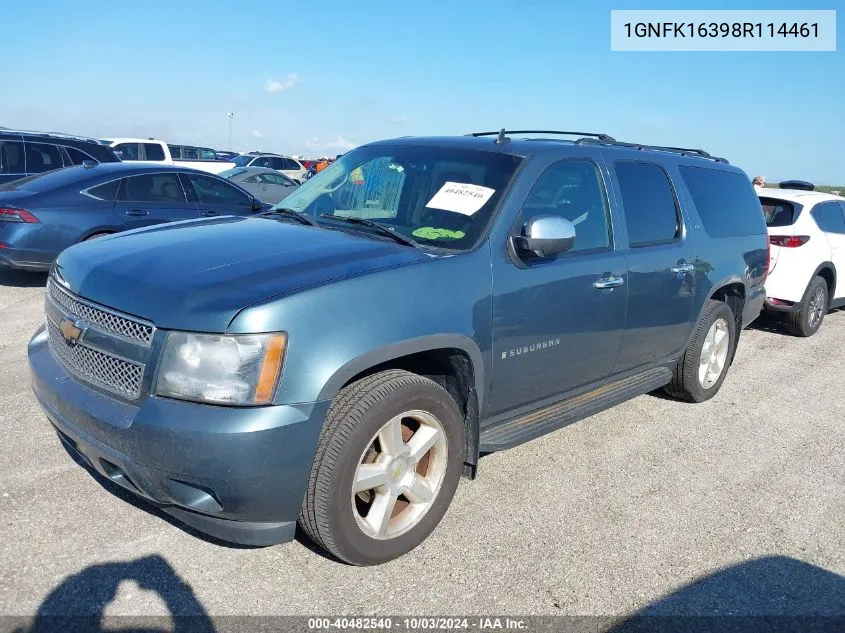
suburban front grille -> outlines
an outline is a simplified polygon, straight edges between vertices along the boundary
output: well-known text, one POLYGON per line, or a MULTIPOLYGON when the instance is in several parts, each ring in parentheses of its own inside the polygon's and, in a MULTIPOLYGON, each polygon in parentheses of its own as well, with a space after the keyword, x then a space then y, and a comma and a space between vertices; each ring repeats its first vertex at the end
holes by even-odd
POLYGON ((152 340, 155 328, 152 324, 133 317, 119 314, 91 303, 74 295, 61 287, 51 277, 47 285, 47 293, 54 303, 87 322, 89 324, 123 337, 149 345, 152 340))
POLYGON ((73 372, 107 390, 135 400, 140 394, 144 370, 144 365, 123 359, 82 344, 71 344, 66 341, 56 325, 51 319, 47 319, 47 328, 50 344, 60 362, 73 372))

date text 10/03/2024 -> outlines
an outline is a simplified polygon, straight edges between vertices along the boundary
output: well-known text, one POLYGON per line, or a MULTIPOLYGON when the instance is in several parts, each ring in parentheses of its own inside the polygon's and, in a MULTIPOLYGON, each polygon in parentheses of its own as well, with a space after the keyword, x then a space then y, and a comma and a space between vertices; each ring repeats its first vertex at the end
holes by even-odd
POLYGON ((818 38, 819 30, 818 23, 768 23, 738 22, 734 23, 722 22, 699 23, 689 22, 646 22, 632 23, 623 24, 628 38, 709 38, 726 37, 741 38, 745 37, 754 38, 774 38, 779 37, 812 38, 818 38))
POLYGON ((522 619, 518 618, 489 616, 472 618, 462 617, 404 617, 400 619, 385 617, 326 617, 308 618, 308 630, 329 630, 336 629, 359 630, 388 630, 392 629, 413 631, 438 630, 527 630, 527 623, 522 619))

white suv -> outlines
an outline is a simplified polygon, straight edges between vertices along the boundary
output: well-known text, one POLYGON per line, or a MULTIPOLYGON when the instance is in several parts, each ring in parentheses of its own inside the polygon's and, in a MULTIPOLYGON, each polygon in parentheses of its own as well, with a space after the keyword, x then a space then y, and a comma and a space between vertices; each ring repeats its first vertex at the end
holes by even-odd
POLYGON ((770 241, 770 257, 769 274, 766 281, 766 309, 786 314, 786 325, 789 332, 797 336, 809 337, 818 330, 829 308, 845 306, 845 198, 811 190, 813 185, 793 181, 789 183, 781 183, 781 189, 766 188, 758 191, 766 220, 770 241))
POLYGON ((278 171, 300 184, 304 181, 307 170, 298 160, 290 157, 266 153, 252 153, 250 154, 243 154, 236 157, 232 161, 236 167, 261 167, 278 171))

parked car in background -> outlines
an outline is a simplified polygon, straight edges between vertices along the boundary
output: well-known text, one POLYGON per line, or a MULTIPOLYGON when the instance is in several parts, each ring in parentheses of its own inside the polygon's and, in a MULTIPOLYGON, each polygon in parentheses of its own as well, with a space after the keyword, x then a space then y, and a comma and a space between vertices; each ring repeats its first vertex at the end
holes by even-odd
POLYGON ((129 229, 167 222, 225 215, 248 215, 269 208, 243 189, 220 177, 195 170, 175 167, 115 162, 106 164, 69 167, 0 185, 0 265, 23 270, 47 270, 60 251, 72 244, 129 229))
POLYGON ((188 159, 182 157, 182 148, 186 148, 188 154, 193 155, 202 148, 169 145, 163 141, 152 139, 124 138, 105 139, 123 162, 138 162, 155 163, 196 169, 215 174, 235 166, 232 162, 221 161, 217 160, 213 150, 207 149, 211 158, 194 158, 188 159), (171 151, 171 147, 178 148, 180 157, 175 157, 171 151))
POLYGON ((240 155, 240 152, 226 151, 216 151, 216 156, 217 160, 220 160, 228 162, 232 162, 236 157, 240 155))
POLYGON ((259 167, 236 167, 218 174, 236 184, 266 203, 276 204, 296 190, 299 184, 278 171, 259 167))
POLYGON ((300 162, 295 159, 277 154, 261 153, 255 153, 243 154, 233 159, 234 166, 241 167, 261 167, 271 169, 282 173, 297 182, 301 183, 305 176, 306 170, 300 162))
POLYGON ((213 161, 219 161, 216 151, 210 148, 193 146, 167 144, 173 160, 190 160, 213 161))
MULTIPOLYGON (((71 247, 60 255, 48 283, 45 322, 28 345, 34 393, 66 446, 104 477, 191 526, 226 540, 258 546, 292 540, 298 523, 313 542, 350 564, 373 565, 395 558, 417 546, 434 530, 450 504, 462 473, 474 478, 480 454, 510 448, 662 386, 674 397, 699 403, 716 395, 727 374, 743 328, 759 315, 764 299, 768 239, 761 209, 747 174, 701 151, 618 143, 604 133, 525 140, 503 130, 495 135, 393 139, 356 148, 312 178, 268 215, 159 226, 71 247)), ((537 499, 538 513, 564 512, 546 500, 537 499)))
POLYGON ((120 160, 111 149, 94 139, 63 134, 5 129, 0 129, 0 184, 28 176, 68 166, 81 164, 85 161, 96 163, 118 162, 120 160))
POLYGON ((766 282, 767 299, 766 310, 784 315, 786 327, 791 334, 804 337, 811 336, 819 329, 828 309, 845 306, 845 198, 812 190, 812 184, 801 181, 788 181, 781 184, 781 189, 767 188, 758 191, 768 229, 771 250, 769 275, 766 282))

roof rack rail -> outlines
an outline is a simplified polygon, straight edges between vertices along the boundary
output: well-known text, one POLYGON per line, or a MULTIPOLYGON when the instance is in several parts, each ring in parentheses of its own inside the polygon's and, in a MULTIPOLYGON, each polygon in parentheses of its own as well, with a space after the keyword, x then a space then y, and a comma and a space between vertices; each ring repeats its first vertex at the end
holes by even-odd
POLYGON ((502 142, 507 141, 506 134, 544 134, 561 135, 585 137, 594 137, 603 141, 610 142, 615 142, 614 138, 606 134, 600 133, 578 132, 550 130, 508 130, 503 128, 499 131, 491 132, 475 132, 467 134, 467 136, 479 137, 486 136, 497 136, 497 142, 502 142))
POLYGON ((97 142, 97 139, 90 137, 57 132, 50 132, 10 128, 0 128, 5 133, 9 133, 30 134, 44 136, 54 138, 89 141, 93 141, 97 142))
POLYGON ((609 141, 592 138, 581 138, 576 141, 576 144, 582 144, 610 145, 640 150, 649 150, 662 151, 680 154, 686 156, 693 156, 708 159, 720 163, 729 164, 729 161, 725 158, 713 156, 704 150, 699 149, 651 145, 618 141, 613 140, 609 141))

